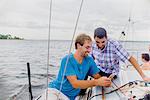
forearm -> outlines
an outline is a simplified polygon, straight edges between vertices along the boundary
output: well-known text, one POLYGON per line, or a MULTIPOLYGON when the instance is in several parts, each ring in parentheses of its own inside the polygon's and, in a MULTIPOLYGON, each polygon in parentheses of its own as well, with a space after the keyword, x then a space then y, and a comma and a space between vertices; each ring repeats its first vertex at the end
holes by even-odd
POLYGON ((98 82, 96 80, 98 79, 93 79, 95 80, 77 80, 74 82, 72 83, 74 84, 72 84, 74 88, 87 89, 85 88, 96 86, 96 82, 98 82))
POLYGON ((131 56, 129 60, 131 63, 141 76, 143 79, 145 76, 139 65, 134 57, 131 56))
POLYGON ((93 75, 94 80, 77 80, 77 85, 76 85, 78 88, 85 89, 89 87, 91 87, 96 86, 98 82, 97 83, 97 79, 99 79, 101 77, 100 74, 96 73, 98 74, 93 75))

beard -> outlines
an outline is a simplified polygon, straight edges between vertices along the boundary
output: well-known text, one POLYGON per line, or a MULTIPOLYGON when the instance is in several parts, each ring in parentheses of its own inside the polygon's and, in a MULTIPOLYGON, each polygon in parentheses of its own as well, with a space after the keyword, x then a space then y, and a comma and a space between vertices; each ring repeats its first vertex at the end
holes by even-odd
POLYGON ((103 50, 105 47, 105 46, 99 49, 103 50))
POLYGON ((99 47, 99 49, 103 50, 105 47, 106 46, 101 46, 103 47, 99 47))
POLYGON ((85 52, 84 55, 84 57, 88 56, 89 52, 85 52))

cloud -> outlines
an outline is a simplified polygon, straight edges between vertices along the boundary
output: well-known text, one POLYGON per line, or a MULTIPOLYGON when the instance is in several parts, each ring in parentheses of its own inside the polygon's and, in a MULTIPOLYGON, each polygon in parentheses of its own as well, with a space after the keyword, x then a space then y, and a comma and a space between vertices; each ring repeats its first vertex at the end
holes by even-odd
MULTIPOLYGON (((108 31, 110 36, 114 35, 118 35, 115 37, 119 37, 121 32, 122 32, 125 28, 127 32, 127 26, 132 26, 133 29, 134 27, 134 33, 140 33, 138 32, 144 33, 149 36, 148 32, 150 32, 150 14, 149 12, 150 8, 150 4, 149 0, 85 0, 83 6, 80 17, 78 25, 77 32, 86 32, 90 34, 92 37, 93 33, 93 30, 97 27, 101 26, 106 28, 108 31), (129 16, 131 20, 129 23, 129 16)), ((14 34, 16 34, 28 39, 47 39, 48 30, 49 16, 49 6, 50 0, 1 0, 0 3, 0 9, 1 7, 0 14, 1 14, 0 19, 0 32, 5 33, 10 32, 14 34)), ((81 0, 53 0, 52 11, 51 29, 52 39, 71 39, 75 25, 78 13, 81 0), (57 34, 62 34, 60 35, 57 34)), ((140 38, 142 37, 137 37, 137 40, 141 40, 140 38)))

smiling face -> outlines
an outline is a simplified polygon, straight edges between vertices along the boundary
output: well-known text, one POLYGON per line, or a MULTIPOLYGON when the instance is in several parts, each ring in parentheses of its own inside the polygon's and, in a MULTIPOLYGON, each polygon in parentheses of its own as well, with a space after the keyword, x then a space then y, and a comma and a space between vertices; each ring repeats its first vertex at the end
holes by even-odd
POLYGON ((105 37, 101 38, 101 39, 97 37, 94 38, 96 43, 98 47, 98 48, 102 49, 101 50, 105 48, 107 42, 107 38, 105 37))
POLYGON ((91 50, 92 40, 90 36, 85 34, 82 34, 78 35, 75 41, 75 49, 78 51, 76 52, 78 56, 79 54, 80 56, 81 57, 85 57, 89 54, 91 50))
POLYGON ((91 51, 92 42, 93 41, 85 40, 84 44, 81 46, 80 47, 81 56, 84 57, 88 56, 88 55, 91 51))

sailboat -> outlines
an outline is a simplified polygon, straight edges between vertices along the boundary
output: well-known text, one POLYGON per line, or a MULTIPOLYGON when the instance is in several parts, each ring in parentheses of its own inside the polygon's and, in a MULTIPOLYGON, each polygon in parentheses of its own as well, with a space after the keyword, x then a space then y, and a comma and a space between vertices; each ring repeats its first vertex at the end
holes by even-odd
MULTIPOLYGON (((135 70, 130 71, 128 68, 124 67, 126 68, 125 70, 121 70, 120 74, 118 78, 112 81, 113 82, 111 87, 98 87, 88 88, 86 94, 81 96, 77 96, 76 100, 123 100, 136 99, 136 100, 148 98, 150 90, 149 83, 145 83, 138 74, 135 70)), ((46 90, 45 92, 36 98, 35 100, 44 100, 46 99, 50 100, 54 100, 56 99, 49 94, 47 94, 47 99, 46 97, 46 90)), ((149 77, 150 73, 149 71, 148 71, 144 71, 149 77)), ((55 95, 58 96, 58 99, 61 99, 61 97, 59 97, 59 93, 55 95)))
MULTIPOLYGON (((130 71, 126 68, 125 70, 121 70, 121 72, 118 78, 114 80, 112 86, 108 88, 109 87, 98 87, 88 88, 86 94, 82 96, 79 96, 75 99, 80 100, 120 100, 137 99, 144 99, 145 96, 145 99, 148 93, 149 95, 150 89, 149 84, 142 81, 141 77, 138 75, 136 71, 130 71), (136 79, 138 80, 135 80, 136 79), (138 94, 140 95, 137 95, 138 94)), ((47 93, 48 89, 44 90, 43 91, 38 97, 34 98, 32 96, 30 92, 29 94, 29 98, 36 100, 54 100, 56 99, 47 93)), ((150 75, 150 72, 148 71, 143 71, 148 75, 150 75)), ((74 34, 76 33, 76 29, 77 25, 76 23, 74 34)), ((62 99, 56 94, 60 100, 62 99)), ((78 17, 76 22, 78 22, 79 16, 78 17)), ((81 5, 82 5, 83 4, 83 0, 82 0, 81 5)), ((80 13, 81 9, 80 10, 78 15, 80 15, 80 13)), ((81 8, 83 6, 79 7, 81 8)), ((30 91, 31 93, 31 88, 30 91)), ((74 35, 73 36, 74 38, 74 35)))
MULTIPOLYGON (((77 97, 75 100, 130 100, 128 99, 135 100, 150 100, 144 98, 149 98, 150 89, 150 85, 149 83, 145 83, 138 74, 135 70, 133 71, 120 72, 123 74, 118 77, 118 78, 113 81, 112 82, 112 86, 110 87, 98 87, 88 88, 85 94, 86 95, 78 96, 77 97), (136 79, 138 80, 135 80, 136 79)), ((35 100, 46 100, 46 91, 44 91, 41 95, 36 98, 35 100)), ((57 100, 56 97, 52 97, 52 96, 48 94, 47 100, 57 100)), ((150 75, 150 71, 143 71, 148 75, 150 75)), ((64 100, 62 99, 60 98, 60 100, 64 100)))

